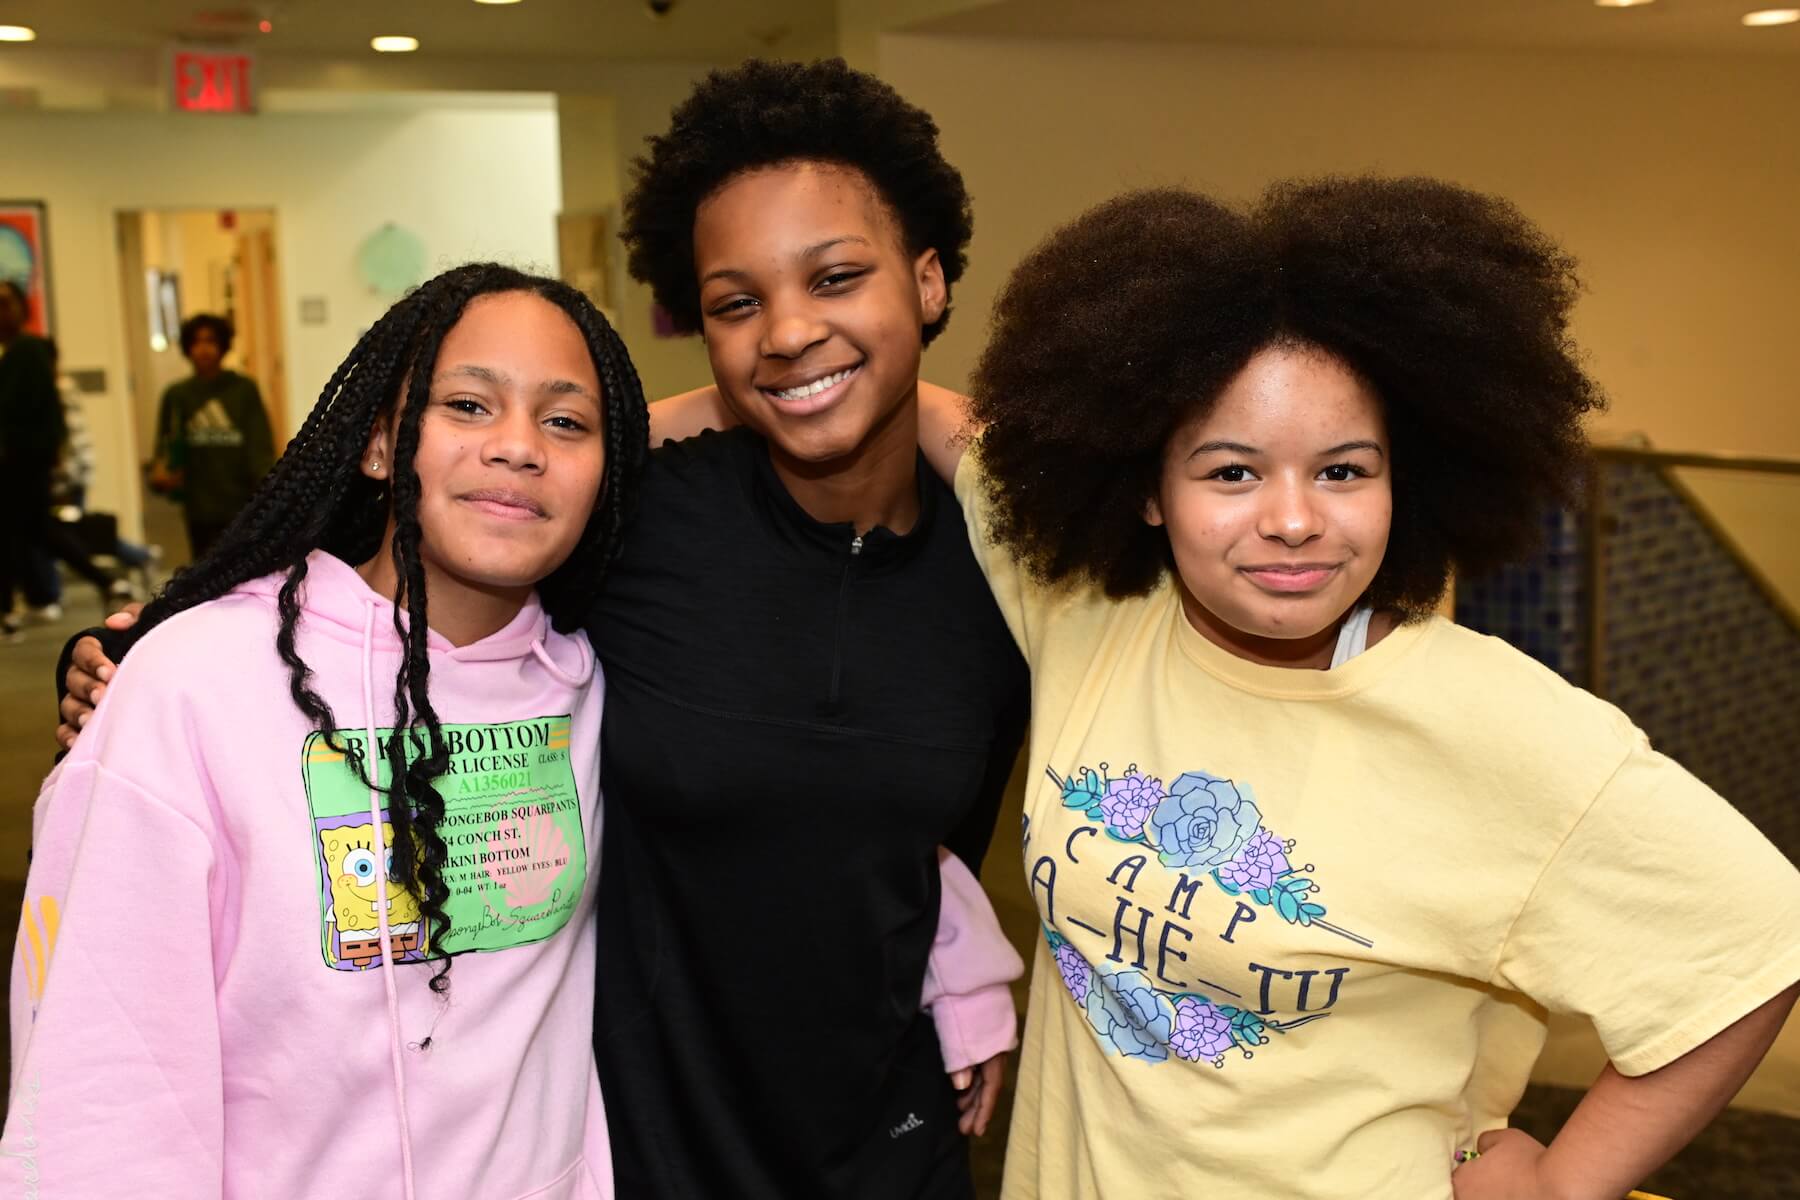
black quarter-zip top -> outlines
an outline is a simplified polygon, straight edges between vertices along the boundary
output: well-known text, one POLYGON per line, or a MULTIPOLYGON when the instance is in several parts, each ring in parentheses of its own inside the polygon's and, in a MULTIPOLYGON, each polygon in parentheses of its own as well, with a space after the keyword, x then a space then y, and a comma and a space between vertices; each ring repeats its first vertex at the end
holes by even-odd
POLYGON ((864 543, 863 535, 859 534, 852 539, 839 590, 830 683, 824 709, 826 715, 837 716, 840 697, 845 650, 845 638, 852 574, 864 543))
POLYGON ((653 455, 639 515, 588 627, 606 676, 601 778, 605 802, 595 1043, 612 1135, 617 1195, 658 1200, 911 1200, 968 1195, 965 1153, 935 1034, 918 1001, 940 901, 935 847, 945 845, 978 867, 1023 730, 1028 694, 1025 668, 980 574, 951 492, 919 462, 920 517, 908 534, 813 521, 779 483, 760 437, 741 429, 665 446, 653 455))

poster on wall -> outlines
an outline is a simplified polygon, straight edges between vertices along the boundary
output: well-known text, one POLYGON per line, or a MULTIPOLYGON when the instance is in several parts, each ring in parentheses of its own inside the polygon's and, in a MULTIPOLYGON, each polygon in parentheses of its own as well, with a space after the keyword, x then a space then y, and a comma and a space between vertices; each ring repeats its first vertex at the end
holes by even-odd
POLYGON ((50 336, 52 330, 45 205, 42 201, 0 201, 0 278, 15 282, 28 297, 30 312, 24 331, 41 336, 50 336))

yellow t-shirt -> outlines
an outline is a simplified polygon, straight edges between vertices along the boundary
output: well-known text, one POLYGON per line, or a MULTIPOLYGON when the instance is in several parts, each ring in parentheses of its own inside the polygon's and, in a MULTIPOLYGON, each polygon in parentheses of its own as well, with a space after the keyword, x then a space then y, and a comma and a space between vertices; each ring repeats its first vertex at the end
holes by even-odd
POLYGON ((1591 1016, 1616 1067, 1634 1075, 1671 1062, 1800 977, 1800 874, 1722 798, 1650 746, 1623 715, 1501 642, 1437 618, 1403 627, 1331 672, 1264 667, 1231 656, 1189 625, 1170 580, 1145 597, 1115 602, 1090 589, 1051 589, 1028 578, 987 535, 985 483, 971 451, 956 479, 977 556, 1032 669, 1034 702, 1023 837, 1024 869, 1045 930, 1037 949, 1003 1193, 1004 1198, 1450 1198, 1453 1154, 1508 1118, 1543 1042, 1546 1008, 1591 1016))

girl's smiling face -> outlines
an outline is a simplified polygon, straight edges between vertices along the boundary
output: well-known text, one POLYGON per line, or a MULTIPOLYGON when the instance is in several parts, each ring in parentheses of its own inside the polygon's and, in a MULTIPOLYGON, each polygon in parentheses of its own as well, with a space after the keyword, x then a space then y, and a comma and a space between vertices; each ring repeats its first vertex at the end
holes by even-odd
POLYGON ((1190 622, 1211 641, 1248 660, 1294 667, 1328 666, 1339 623, 1369 587, 1385 554, 1392 513, 1390 450, 1380 403, 1369 387, 1341 361, 1316 348, 1278 343, 1256 353, 1203 415, 1182 427, 1166 446, 1159 493, 1146 506, 1146 520, 1167 530, 1190 622))
POLYGON ((941 316, 947 299, 937 252, 908 253, 896 218, 861 172, 829 164, 802 161, 747 172, 727 182, 697 209, 693 233, 703 329, 715 379, 728 405, 791 459, 818 465, 857 454, 883 431, 910 445, 916 435, 893 420, 915 396, 923 326, 941 316))
MULTIPOLYGON (((417 513, 433 611, 460 588, 521 597, 564 562, 579 543, 600 493, 605 464, 600 383, 587 343, 573 320, 552 302, 529 292, 502 292, 474 298, 440 344, 413 464, 421 485, 417 513)), ((392 425, 380 424, 364 456, 364 472, 381 478, 391 475, 392 425)))

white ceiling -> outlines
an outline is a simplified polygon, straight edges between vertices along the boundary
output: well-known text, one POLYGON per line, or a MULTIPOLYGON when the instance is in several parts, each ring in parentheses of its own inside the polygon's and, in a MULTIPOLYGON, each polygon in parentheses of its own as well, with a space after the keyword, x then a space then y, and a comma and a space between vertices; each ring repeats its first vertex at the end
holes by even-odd
POLYGON ((934 32, 1223 41, 1253 44, 1434 47, 1716 54, 1761 53, 1800 54, 1800 24, 1760 29, 1744 28, 1741 15, 1756 9, 1796 5, 1800 0, 1662 0, 1632 8, 1600 8, 1590 0, 1000 0, 923 23, 934 32))
MULTIPOLYGON (((368 56, 370 36, 409 33, 423 42, 419 57, 590 58, 730 62, 751 54, 811 55, 834 47, 840 3, 919 31, 969 34, 1140 38, 1294 45, 1439 47, 1729 54, 1800 54, 1800 26, 1744 29, 1738 17, 1754 8, 1800 0, 1662 0, 1634 9, 1602 9, 1587 0, 677 0, 667 17, 652 18, 645 0, 528 0, 498 7, 465 0, 0 0, 0 21, 35 26, 43 49, 149 49, 179 38, 241 38, 270 55, 368 56), (271 20, 272 33, 256 31, 261 19, 271 20)), ((0 53, 30 53, 30 47, 0 47, 0 53)))

